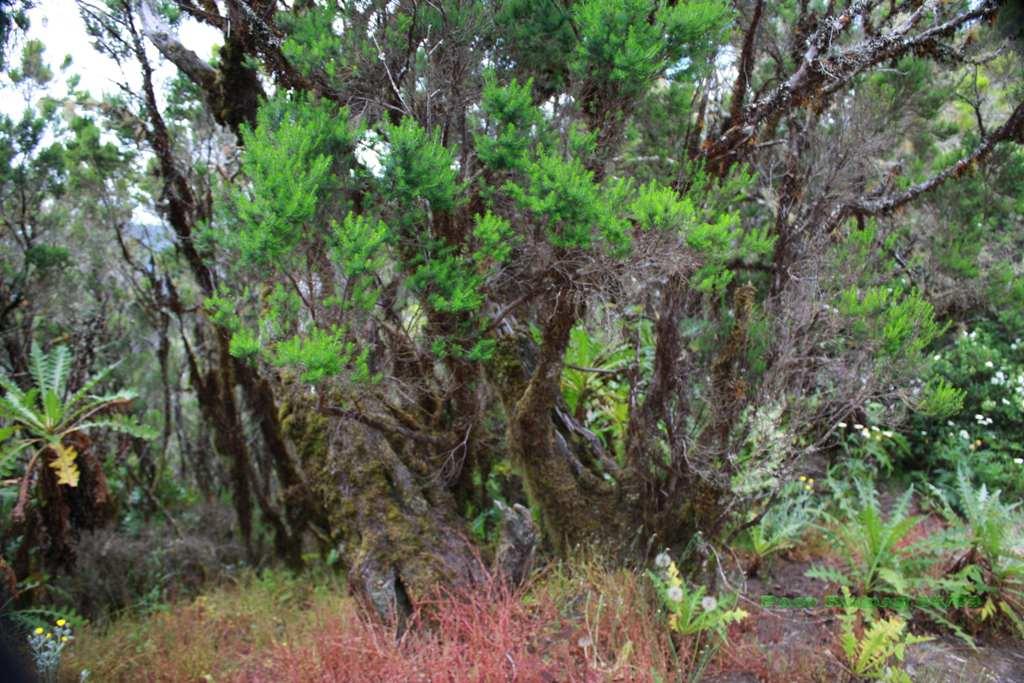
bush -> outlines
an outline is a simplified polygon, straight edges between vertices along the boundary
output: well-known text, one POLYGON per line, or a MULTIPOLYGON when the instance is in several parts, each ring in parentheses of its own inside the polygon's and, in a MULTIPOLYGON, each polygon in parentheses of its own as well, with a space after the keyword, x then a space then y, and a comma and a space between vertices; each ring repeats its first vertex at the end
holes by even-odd
POLYGON ((107 529, 83 534, 75 546, 78 559, 74 574, 54 578, 53 587, 56 592, 68 595, 82 614, 91 619, 101 619, 121 610, 132 609, 146 613, 171 600, 194 597, 204 586, 230 576, 244 558, 244 549, 226 533, 218 530, 217 520, 226 521, 214 508, 199 516, 205 523, 179 537, 158 526, 145 526, 135 533, 107 529))
POLYGON ((1024 494, 1024 434, 1019 426, 1024 422, 1024 341, 997 324, 986 322, 957 336, 951 344, 933 357, 931 381, 941 380, 964 391, 963 407, 960 413, 941 419, 918 414, 911 420, 909 436, 911 457, 909 468, 919 472, 919 476, 941 488, 955 500, 957 496, 956 476, 958 463, 967 463, 975 476, 990 489, 999 489, 1012 496, 1024 494))

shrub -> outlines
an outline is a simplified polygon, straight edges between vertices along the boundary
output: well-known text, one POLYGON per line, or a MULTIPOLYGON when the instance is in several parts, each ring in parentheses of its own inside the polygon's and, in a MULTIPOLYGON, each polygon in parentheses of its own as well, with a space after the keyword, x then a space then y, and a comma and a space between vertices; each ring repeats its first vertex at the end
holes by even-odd
POLYGON ((951 344, 934 355, 929 383, 941 382, 963 391, 963 408, 956 414, 944 418, 918 414, 910 422, 909 438, 912 457, 907 465, 921 472, 921 477, 943 489, 955 501, 957 494, 956 478, 958 463, 967 462, 976 477, 991 490, 999 488, 1009 495, 1024 494, 1024 437, 1019 427, 1024 420, 1024 342, 996 324, 987 322, 957 336, 951 344))
POLYGON ((217 515, 205 514, 200 517, 207 523, 187 530, 180 536, 169 536, 169 530, 156 525, 147 526, 134 533, 109 529, 83 534, 76 544, 77 561, 74 574, 56 577, 52 585, 57 592, 68 595, 83 614, 91 619, 102 619, 121 610, 132 609, 146 613, 171 600, 194 597, 206 586, 229 577, 244 558, 244 549, 228 535, 224 535, 212 522, 217 515))

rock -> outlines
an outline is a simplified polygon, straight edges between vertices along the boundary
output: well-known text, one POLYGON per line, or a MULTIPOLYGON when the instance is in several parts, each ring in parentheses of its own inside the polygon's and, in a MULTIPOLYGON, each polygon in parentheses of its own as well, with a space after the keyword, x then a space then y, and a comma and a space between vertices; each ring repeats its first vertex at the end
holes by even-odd
POLYGON ((520 585, 529 574, 533 564, 535 550, 540 538, 539 533, 534 523, 529 509, 519 504, 515 504, 510 508, 499 501, 494 501, 502 515, 500 537, 494 563, 494 572, 503 576, 514 585, 520 585))
POLYGON ((915 682, 930 683, 1019 683, 1024 680, 1024 650, 1018 644, 981 646, 975 651, 959 641, 943 638, 912 646, 907 653, 905 668, 915 682))

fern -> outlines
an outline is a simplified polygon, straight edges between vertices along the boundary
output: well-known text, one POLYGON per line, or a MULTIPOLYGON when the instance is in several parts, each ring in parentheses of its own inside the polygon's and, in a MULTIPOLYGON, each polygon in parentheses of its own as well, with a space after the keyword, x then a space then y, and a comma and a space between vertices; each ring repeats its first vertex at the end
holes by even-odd
POLYGON ((61 346, 57 347, 48 354, 43 352, 37 344, 33 343, 30 355, 30 373, 42 394, 52 393, 61 398, 65 390, 71 367, 71 355, 67 347, 61 346))
POLYGON ((840 642, 851 671, 856 677, 885 681, 910 681, 909 676, 897 665, 904 659, 908 646, 929 641, 933 638, 917 636, 907 631, 905 622, 897 616, 871 621, 861 635, 856 634, 859 611, 847 587, 843 587, 844 611, 840 616, 841 628, 840 642))
MULTIPOLYGON (((1019 530, 1024 522, 1019 512, 1019 503, 1008 504, 1001 500, 1001 490, 990 491, 984 483, 975 488, 968 468, 961 464, 957 470, 955 486, 962 517, 955 512, 943 492, 932 486, 932 492, 941 504, 941 510, 953 529, 944 539, 948 545, 962 550, 954 565, 962 568, 953 580, 959 579, 968 583, 968 589, 974 596, 983 595, 986 600, 976 616, 981 622, 995 622, 1001 617, 1012 629, 1024 637, 1024 554, 1020 549, 1024 544, 1019 530)), ((974 615, 968 612, 964 617, 971 621, 974 615)))
POLYGON ((774 505, 765 512, 759 521, 748 530, 747 535, 752 550, 759 561, 773 554, 794 546, 816 518, 821 514, 821 510, 811 505, 809 497, 802 492, 774 505))
POLYGON ((72 608, 63 606, 59 608, 36 607, 7 611, 4 616, 22 625, 27 631, 40 627, 48 629, 59 619, 66 619, 71 625, 78 626, 85 624, 87 620, 72 608))
MULTIPOLYGON (((77 453, 65 445, 65 440, 76 434, 105 429, 126 433, 139 438, 153 438, 153 431, 129 417, 120 415, 108 416, 103 414, 129 403, 136 396, 133 392, 124 390, 105 395, 94 395, 90 393, 112 370, 107 368, 85 382, 81 389, 66 398, 72 356, 66 347, 57 347, 47 354, 37 345, 33 345, 30 361, 30 374, 36 386, 24 392, 8 375, 0 373, 0 386, 5 391, 0 400, 0 419, 9 424, 0 431, 0 472, 12 474, 25 451, 30 454, 20 478, 30 478, 43 461, 57 472, 59 486, 78 487, 77 453)), ((17 503, 22 510, 27 500, 28 488, 21 488, 17 503)))
POLYGON ((840 505, 843 515, 841 519, 831 515, 825 515, 831 524, 823 530, 832 542, 845 563, 845 574, 840 575, 834 570, 816 567, 807 572, 808 577, 829 580, 855 589, 861 594, 866 595, 878 592, 888 587, 889 591, 902 594, 907 591, 909 578, 917 573, 918 564, 925 559, 921 554, 913 560, 905 556, 897 547, 922 518, 908 514, 913 488, 908 489, 898 500, 887 519, 882 513, 873 486, 857 480, 855 502, 850 502, 841 498, 840 505))

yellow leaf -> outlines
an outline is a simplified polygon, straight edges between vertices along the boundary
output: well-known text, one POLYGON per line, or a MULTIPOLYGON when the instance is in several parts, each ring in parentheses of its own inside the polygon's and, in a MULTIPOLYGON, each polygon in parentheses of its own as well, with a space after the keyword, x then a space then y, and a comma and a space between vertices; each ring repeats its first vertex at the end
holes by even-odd
POLYGON ((65 484, 76 488, 79 480, 80 473, 75 461, 77 454, 73 447, 58 444, 50 447, 57 452, 57 457, 50 463, 50 467, 56 471, 58 476, 58 484, 65 484))

